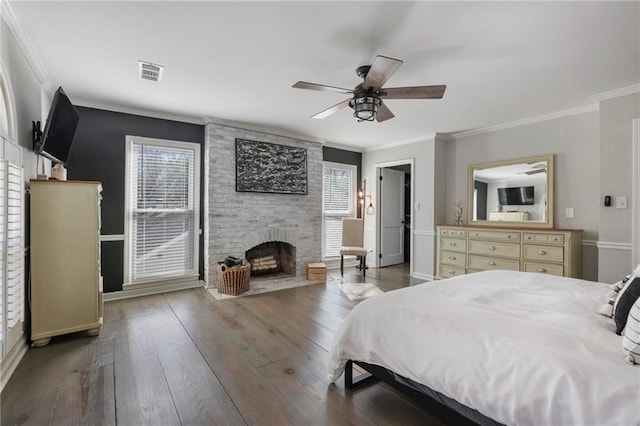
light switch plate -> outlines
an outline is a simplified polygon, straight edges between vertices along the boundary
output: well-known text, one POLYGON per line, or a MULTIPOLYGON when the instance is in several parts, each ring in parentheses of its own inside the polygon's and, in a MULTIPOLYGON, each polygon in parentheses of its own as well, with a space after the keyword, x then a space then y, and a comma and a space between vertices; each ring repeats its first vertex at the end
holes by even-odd
POLYGON ((574 218, 574 208, 570 207, 569 208, 565 208, 565 217, 568 218, 574 218))
POLYGON ((615 205, 616 209, 626 209, 627 207, 627 197, 625 196, 619 196, 615 197, 615 205))

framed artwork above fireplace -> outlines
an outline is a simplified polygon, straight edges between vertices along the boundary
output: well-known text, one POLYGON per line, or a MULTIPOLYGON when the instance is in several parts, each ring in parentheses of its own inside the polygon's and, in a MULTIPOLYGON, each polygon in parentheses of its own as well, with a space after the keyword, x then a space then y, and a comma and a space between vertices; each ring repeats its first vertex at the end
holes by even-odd
POLYGON ((253 141, 237 138, 236 143, 236 192, 252 192, 298 194, 306 195, 308 191, 307 174, 307 149, 265 142, 253 141))

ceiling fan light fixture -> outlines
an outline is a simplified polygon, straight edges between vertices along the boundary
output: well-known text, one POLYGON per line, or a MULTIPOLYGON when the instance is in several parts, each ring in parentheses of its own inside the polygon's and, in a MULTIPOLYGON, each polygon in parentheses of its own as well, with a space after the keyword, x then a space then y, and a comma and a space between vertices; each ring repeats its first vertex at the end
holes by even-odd
POLYGON ((381 103, 380 97, 375 96, 362 96, 353 99, 348 105, 354 110, 354 115, 359 121, 374 121, 376 117, 376 113, 381 103))

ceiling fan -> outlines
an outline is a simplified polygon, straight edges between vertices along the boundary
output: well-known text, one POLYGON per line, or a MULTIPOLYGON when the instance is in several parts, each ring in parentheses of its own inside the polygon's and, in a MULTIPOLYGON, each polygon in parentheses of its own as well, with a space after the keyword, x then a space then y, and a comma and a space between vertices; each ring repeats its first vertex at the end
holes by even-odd
POLYGON ((527 171, 520 172, 520 174, 535 175, 533 174, 545 173, 547 172, 547 168, 546 163, 539 163, 534 165, 527 171))
POLYGON ((356 70, 357 75, 365 80, 357 85, 353 90, 342 88, 300 81, 291 86, 294 88, 341 93, 353 96, 335 105, 312 116, 312 118, 320 119, 325 118, 348 106, 354 110, 354 116, 360 121, 374 121, 383 122, 395 116, 384 103, 382 99, 442 99, 447 85, 386 88, 381 88, 387 81, 404 62, 400 60, 378 55, 372 65, 359 66, 356 70))

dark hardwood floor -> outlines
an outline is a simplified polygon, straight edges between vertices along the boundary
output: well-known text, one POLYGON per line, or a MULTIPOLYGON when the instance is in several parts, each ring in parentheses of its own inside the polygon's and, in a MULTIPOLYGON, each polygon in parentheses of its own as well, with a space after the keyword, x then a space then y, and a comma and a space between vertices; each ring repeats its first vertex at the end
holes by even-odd
MULTIPOLYGON (((1 425, 191 425, 208 424, 301 425, 411 425, 440 424, 409 400, 385 385, 377 384, 351 392, 345 391, 343 383, 328 383, 327 358, 332 339, 346 316, 356 303, 349 300, 336 285, 340 280, 340 271, 330 271, 331 280, 325 283, 234 299, 216 300, 205 289, 195 289, 106 303, 104 309, 104 330, 95 339, 81 334, 53 338, 49 345, 29 350, 0 397, 1 425)), ((408 278, 408 266, 399 266, 369 270, 366 280, 387 291, 421 281, 408 278)), ((359 273, 351 268, 344 276, 345 283, 363 281, 359 273)))

